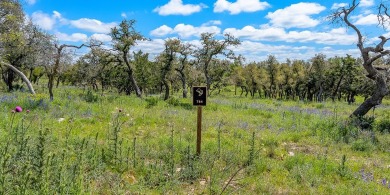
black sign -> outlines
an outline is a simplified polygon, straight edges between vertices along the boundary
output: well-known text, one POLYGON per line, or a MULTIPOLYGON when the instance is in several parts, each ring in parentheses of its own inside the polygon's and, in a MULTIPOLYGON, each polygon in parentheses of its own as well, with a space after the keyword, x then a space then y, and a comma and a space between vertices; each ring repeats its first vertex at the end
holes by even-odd
POLYGON ((207 89, 206 87, 193 87, 193 105, 196 106, 206 106, 207 89))

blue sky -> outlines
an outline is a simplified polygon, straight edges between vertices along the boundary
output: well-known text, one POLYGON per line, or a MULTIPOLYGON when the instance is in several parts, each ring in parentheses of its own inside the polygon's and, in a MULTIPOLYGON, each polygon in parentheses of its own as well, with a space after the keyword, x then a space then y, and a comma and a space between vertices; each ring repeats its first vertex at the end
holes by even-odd
MULTIPOLYGON (((356 37, 353 31, 339 26, 332 25, 324 18, 338 7, 349 4, 352 0, 328 0, 324 1, 314 0, 309 1, 305 0, 141 0, 116 0, 112 1, 92 0, 66 0, 62 1, 44 0, 25 0, 23 6, 26 13, 32 20, 44 30, 55 35, 60 42, 79 44, 93 38, 109 43, 111 37, 107 35, 112 27, 118 24, 124 19, 133 19, 137 21, 135 28, 151 40, 138 43, 134 50, 141 49, 154 55, 162 51, 165 38, 178 37, 184 41, 199 45, 199 37, 202 32, 214 32, 221 38, 224 33, 229 33, 242 40, 241 46, 232 49, 237 53, 241 54, 246 58, 246 62, 264 60, 269 55, 275 55, 281 63, 287 59, 301 59, 306 60, 312 58, 315 54, 322 53, 329 57, 351 55, 358 56, 358 51, 356 47, 356 37)), ((375 44, 379 35, 390 35, 388 31, 378 28, 375 14, 376 10, 375 4, 380 0, 360 0, 360 5, 352 20, 363 32, 367 40, 367 44, 375 44)))

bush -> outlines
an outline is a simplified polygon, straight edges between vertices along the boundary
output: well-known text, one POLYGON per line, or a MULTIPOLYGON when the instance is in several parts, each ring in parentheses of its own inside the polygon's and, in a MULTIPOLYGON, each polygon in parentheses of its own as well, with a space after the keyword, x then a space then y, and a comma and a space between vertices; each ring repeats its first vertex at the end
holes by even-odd
POLYGON ((376 125, 376 130, 382 133, 390 133, 390 120, 381 120, 383 121, 379 121, 376 125))
POLYGON ((167 101, 168 104, 174 106, 179 106, 180 105, 180 101, 177 99, 173 97, 170 97, 167 101))
POLYGON ((97 102, 98 100, 98 95, 94 94, 93 93, 91 90, 88 90, 86 94, 84 95, 84 99, 85 101, 90 103, 93 102, 97 102))
POLYGON ((29 96, 23 106, 25 108, 31 109, 35 109, 40 108, 47 111, 49 109, 49 105, 48 100, 46 96, 47 95, 41 94, 36 94, 34 95, 29 95, 29 96))
POLYGON ((145 100, 147 103, 146 108, 151 108, 157 105, 159 100, 159 98, 157 97, 148 97, 150 98, 146 98, 145 100))
POLYGON ((180 105, 183 109, 190 110, 194 109, 195 108, 192 104, 188 103, 180 103, 180 105))
POLYGON ((363 117, 354 118, 353 121, 355 125, 359 127, 363 130, 370 130, 370 132, 373 128, 373 126, 375 119, 375 117, 373 116, 361 116, 363 117))
POLYGON ((368 141, 364 141, 366 140, 359 139, 352 143, 351 149, 355 151, 359 151, 363 152, 367 151, 371 151, 372 147, 373 147, 371 143, 368 141))

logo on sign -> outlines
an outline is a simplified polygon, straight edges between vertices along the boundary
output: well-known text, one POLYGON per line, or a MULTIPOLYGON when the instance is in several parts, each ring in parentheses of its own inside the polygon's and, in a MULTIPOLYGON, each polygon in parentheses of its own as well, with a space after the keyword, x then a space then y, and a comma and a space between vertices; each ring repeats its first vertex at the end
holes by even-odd
POLYGON ((206 87, 193 87, 193 105, 196 106, 204 106, 206 105, 206 101, 207 89, 206 87))

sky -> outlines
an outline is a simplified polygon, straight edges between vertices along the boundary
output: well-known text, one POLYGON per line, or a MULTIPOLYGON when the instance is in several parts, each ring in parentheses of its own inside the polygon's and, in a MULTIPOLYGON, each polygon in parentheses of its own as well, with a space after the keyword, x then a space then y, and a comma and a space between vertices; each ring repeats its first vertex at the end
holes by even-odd
MULTIPOLYGON (((344 26, 338 26, 331 23, 325 18, 341 6, 349 5, 352 0, 250 0, 110 0, 65 0, 61 1, 45 0, 22 0, 23 7, 27 16, 43 30, 56 36, 61 43, 80 44, 91 38, 101 40, 109 46, 111 38, 108 34, 111 28, 117 25, 124 19, 136 19, 135 29, 150 40, 138 43, 134 50, 141 50, 155 56, 164 50, 164 39, 175 37, 199 46, 200 33, 209 32, 216 34, 217 39, 222 39, 224 33, 229 33, 242 41, 240 46, 232 48, 235 53, 243 55, 246 62, 259 61, 265 60, 269 55, 274 55, 281 63, 288 59, 308 60, 321 52, 328 57, 351 55, 358 57, 359 53, 356 46, 356 33, 344 26)), ((390 37, 390 32, 377 26, 376 6, 380 0, 360 0, 359 6, 351 20, 363 33, 366 38, 366 45, 373 45, 379 42, 378 36, 383 35, 390 37)))

